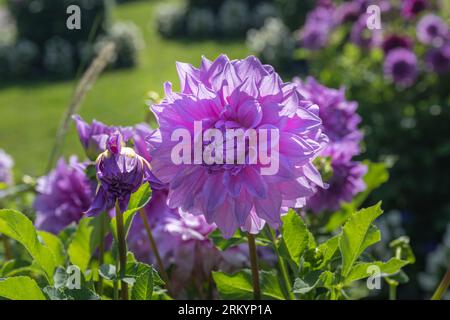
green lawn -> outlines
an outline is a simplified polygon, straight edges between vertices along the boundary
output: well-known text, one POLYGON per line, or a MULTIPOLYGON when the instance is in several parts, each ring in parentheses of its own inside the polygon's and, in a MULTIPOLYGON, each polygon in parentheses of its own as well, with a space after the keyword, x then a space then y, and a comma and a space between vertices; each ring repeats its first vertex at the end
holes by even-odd
MULTIPOLYGON (((141 53, 140 65, 134 69, 108 72, 102 75, 90 92, 81 109, 81 115, 88 120, 95 118, 110 124, 128 125, 142 121, 147 109, 144 102, 146 92, 152 90, 162 93, 164 81, 171 81, 177 86, 178 80, 176 74, 175 61, 185 61, 198 65, 202 55, 213 58, 224 52, 231 58, 245 57, 248 51, 242 42, 223 43, 218 41, 191 42, 187 41, 167 41, 159 37, 154 26, 153 15, 157 2, 143 1, 119 5, 114 12, 115 19, 131 20, 141 28, 146 42, 146 47, 141 53)), ((0 146, 15 158, 17 172, 35 175, 41 175, 45 169, 47 159, 53 143, 56 130, 70 98, 74 85, 74 81, 58 82, 23 82, 19 85, 11 84, 0 90, 0 146)), ((72 124, 64 146, 64 152, 66 156, 73 153, 82 154, 75 132, 72 124)))

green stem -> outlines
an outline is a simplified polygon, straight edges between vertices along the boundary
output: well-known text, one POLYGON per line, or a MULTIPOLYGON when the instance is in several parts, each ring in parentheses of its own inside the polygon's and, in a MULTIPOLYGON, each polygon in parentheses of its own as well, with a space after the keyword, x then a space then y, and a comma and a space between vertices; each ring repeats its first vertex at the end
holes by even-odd
POLYGON ((285 295, 286 299, 291 300, 295 300, 296 298, 293 292, 292 293, 292 288, 290 280, 285 263, 279 252, 276 242, 276 236, 274 231, 272 228, 268 227, 268 231, 275 253, 276 254, 281 274, 285 289, 285 295))
MULTIPOLYGON (((101 213, 99 217, 100 228, 99 237, 100 237, 99 242, 99 249, 98 264, 100 268, 103 264, 104 262, 105 242, 105 229, 106 217, 106 213, 101 213)), ((101 296, 103 293, 103 279, 100 275, 99 280, 97 286, 97 293, 101 296)))
POLYGON ((389 283, 389 300, 396 300, 397 298, 397 285, 392 283, 389 283))
POLYGON ((128 300, 128 285, 123 279, 125 275, 126 261, 126 243, 124 225, 123 218, 123 214, 120 209, 117 200, 116 202, 116 211, 117 233, 118 240, 119 260, 119 273, 121 277, 121 294, 122 300, 128 300))
POLYGON ((253 285, 254 300, 259 300, 261 299, 261 295, 259 279, 259 275, 258 260, 257 256, 255 238, 253 234, 247 233, 250 258, 252 275, 253 285))
POLYGON ((158 249, 151 230, 146 213, 145 213, 144 209, 140 209, 140 215, 144 225, 147 235, 148 236, 151 248, 154 254, 162 277, 166 285, 167 290, 171 293, 170 284, 170 280, 166 271, 158 249))
POLYGON ((432 300, 440 300, 445 293, 450 284, 450 265, 436 290, 431 299, 432 300))

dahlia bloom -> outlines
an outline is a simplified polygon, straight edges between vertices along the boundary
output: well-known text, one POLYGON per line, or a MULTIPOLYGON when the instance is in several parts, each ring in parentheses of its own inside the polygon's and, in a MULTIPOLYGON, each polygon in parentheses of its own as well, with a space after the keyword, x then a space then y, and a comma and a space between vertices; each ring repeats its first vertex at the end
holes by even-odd
POLYGON ((302 46, 308 49, 312 50, 316 50, 321 48, 325 46, 328 41, 329 35, 334 25, 331 18, 334 13, 334 8, 322 6, 318 6, 308 14, 305 25, 300 31, 300 41, 302 46))
POLYGON ((321 152, 321 156, 332 156, 336 158, 347 160, 360 153, 359 144, 362 139, 362 133, 358 130, 358 126, 361 121, 360 117, 357 113, 358 104, 354 101, 348 101, 345 96, 345 88, 335 89, 329 88, 320 84, 312 77, 308 77, 304 83, 295 77, 294 81, 297 85, 300 92, 306 99, 311 101, 319 106, 319 115, 322 121, 323 131, 328 137, 330 142, 326 148, 321 152))
POLYGON ((428 69, 439 74, 444 74, 450 71, 450 43, 438 48, 432 48, 426 55, 425 59, 426 65, 428 69))
POLYGON ((384 63, 384 72, 387 77, 392 79, 395 83, 406 87, 411 86, 415 81, 417 77, 418 73, 417 63, 417 59, 414 53, 407 49, 401 48, 391 50, 386 57, 384 63))
POLYGON ((416 33, 419 41, 424 44, 429 45, 433 44, 438 45, 442 44, 448 33, 449 29, 445 22, 438 16, 431 14, 427 14, 421 18, 417 25, 416 33))
POLYGON ((129 140, 132 137, 133 133, 132 129, 128 127, 118 127, 108 126, 101 122, 93 120, 91 124, 86 123, 79 115, 75 115, 72 117, 75 122, 79 139, 85 151, 88 158, 93 161, 97 158, 100 153, 106 150, 106 146, 108 138, 112 134, 116 131, 120 131, 125 142, 129 140))
POLYGON ((0 183, 4 183, 8 185, 12 183, 12 168, 14 164, 12 157, 7 154, 4 150, 0 149, 0 183))
POLYGON ((205 216, 207 222, 216 224, 225 237, 230 237, 240 227, 252 233, 258 233, 267 221, 273 227, 280 226, 282 207, 301 207, 312 193, 309 181, 322 185, 320 173, 315 169, 311 162, 326 144, 327 138, 321 131, 321 122, 317 105, 303 98, 293 83, 283 83, 278 75, 271 66, 261 64, 257 58, 251 56, 243 60, 229 60, 224 54, 212 62, 203 57, 200 69, 184 63, 178 63, 177 67, 181 83, 181 93, 173 93, 170 82, 165 85, 166 97, 160 104, 151 106, 160 124, 161 143, 153 149, 151 163, 154 175, 164 183, 169 184, 168 205, 172 208, 180 207, 183 211, 205 216), (247 148, 247 138, 244 143, 245 148, 236 148, 235 138, 223 139, 222 131, 229 138, 227 132, 241 128, 245 132, 252 129, 260 135, 265 131, 267 140, 259 139, 255 148, 247 148), (189 145, 199 146, 199 151, 194 150, 194 163, 184 161, 173 163, 172 152, 180 147, 180 141, 171 141, 175 129, 181 129, 189 136, 181 142, 184 157, 192 156, 189 145), (232 161, 220 161, 221 152, 215 148, 224 147, 231 149, 232 161), (255 158, 256 150, 274 156, 268 163, 255 158), (202 150, 206 155, 208 150, 214 149, 214 162, 208 157, 202 157, 202 150), (213 144, 207 136, 214 131, 219 136, 213 144), (234 157, 236 150, 239 155, 244 151, 244 157, 235 161, 234 157), (276 169, 269 174, 264 170, 276 169))
POLYGON ((363 180, 363 178, 367 171, 367 167, 359 162, 353 161, 344 161, 341 159, 332 157, 331 164, 334 173, 328 182, 329 187, 326 189, 319 189, 312 197, 308 199, 307 205, 309 209, 316 213, 327 211, 335 211, 339 209, 343 202, 350 202, 356 194, 366 189, 366 186, 363 180))
POLYGON ((409 19, 413 18, 427 7, 427 1, 425 0, 402 0, 401 13, 404 17, 409 19))
MULTIPOLYGON (((167 192, 163 191, 157 191, 146 208, 146 212, 155 240, 158 244, 158 249, 164 264, 166 268, 172 267, 171 286, 176 298, 186 298, 186 289, 191 283, 200 288, 204 282, 208 281, 212 270, 221 270, 232 272, 245 265, 249 256, 239 248, 231 248, 225 251, 219 251, 208 237, 211 232, 216 229, 215 225, 208 224, 203 216, 196 216, 186 213, 178 213, 178 210, 168 208, 166 204, 167 192)), ((128 242, 131 250, 139 260, 155 264, 156 262, 149 245, 148 238, 141 219, 134 219, 128 242)))
POLYGON ((95 188, 89 180, 85 173, 86 165, 77 161, 77 157, 72 156, 67 164, 63 158, 59 160, 55 168, 46 176, 39 178, 36 189, 37 193, 33 206, 36 211, 36 218, 35 223, 37 228, 51 232, 56 234, 72 223, 77 223, 83 216, 83 212, 88 209, 93 199, 95 188))
POLYGON ((388 54, 391 50, 398 48, 412 49, 412 45, 413 45, 412 41, 409 37, 396 34, 393 34, 388 36, 383 39, 382 47, 384 52, 384 54, 388 54))
POLYGON ((136 153, 133 149, 123 146, 122 135, 117 131, 110 135, 106 144, 108 150, 100 154, 96 162, 97 174, 97 178, 100 184, 97 191, 95 198, 91 206, 85 213, 89 216, 93 216, 113 208, 117 200, 120 211, 126 211, 131 194, 136 191, 144 183, 150 180, 149 165, 147 161, 136 153))
POLYGON ((313 196, 308 199, 306 207, 315 213, 319 213, 325 211, 334 211, 338 209, 343 202, 351 201, 355 195, 365 189, 363 178, 367 170, 366 166, 358 162, 352 161, 352 157, 360 153, 360 149, 359 145, 363 137, 358 128, 361 119, 356 112, 358 105, 355 101, 347 101, 345 95, 345 90, 342 88, 338 90, 326 87, 317 82, 314 78, 308 77, 305 82, 295 79, 300 91, 305 98, 309 99, 319 106, 319 114, 323 123, 323 131, 329 138, 329 144, 320 154, 321 157, 330 157, 333 171, 333 175, 327 183, 327 188, 317 188, 313 196))

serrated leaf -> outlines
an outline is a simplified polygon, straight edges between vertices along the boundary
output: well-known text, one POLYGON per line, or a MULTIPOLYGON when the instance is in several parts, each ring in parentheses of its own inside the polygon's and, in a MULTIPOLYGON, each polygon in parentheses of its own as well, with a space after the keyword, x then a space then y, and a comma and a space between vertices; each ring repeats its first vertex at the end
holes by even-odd
POLYGON ((60 239, 58 237, 51 233, 43 231, 38 231, 39 236, 52 253, 55 260, 55 262, 57 266, 61 266, 65 265, 65 251, 64 246, 60 239))
POLYGON ((132 299, 135 300, 151 300, 153 292, 153 271, 151 270, 147 270, 147 271, 141 274, 137 277, 135 282, 132 288, 132 299))
POLYGON ((377 261, 373 262, 368 262, 358 263, 354 265, 345 280, 345 284, 350 284, 351 282, 366 278, 372 275, 374 272, 368 269, 375 267, 378 267, 381 273, 381 276, 385 276, 394 274, 400 271, 402 267, 409 263, 406 261, 400 260, 396 258, 393 258, 386 262, 377 261))
MULTIPOLYGON (((130 228, 134 217, 137 211, 141 209, 150 201, 152 193, 149 183, 145 183, 135 192, 131 195, 127 210, 122 213, 124 222, 125 238, 127 237, 130 228)), ((111 221, 111 229, 114 237, 117 241, 117 221, 115 216, 111 221)))
POLYGON ((374 206, 361 210, 352 215, 343 227, 342 233, 339 239, 339 246, 342 257, 342 268, 341 273, 344 278, 348 275, 352 267, 362 253, 369 245, 374 244, 378 240, 379 232, 371 226, 375 219, 382 214, 381 203, 379 203, 374 206))
POLYGON ((34 280, 28 277, 22 276, 18 276, 0 280, 0 297, 12 300, 46 300, 46 298, 37 284, 34 280))
POLYGON ((300 257, 303 252, 308 246, 309 241, 311 241, 310 237, 309 232, 306 225, 300 216, 293 210, 289 210, 288 214, 282 217, 283 226, 282 227, 282 240, 284 245, 288 252, 290 257, 294 263, 298 266, 300 262, 300 257))
POLYGON ((56 267, 55 259, 50 249, 45 245, 40 243, 36 230, 31 221, 24 215, 18 211, 7 209, 2 209, 0 212, 0 232, 22 244, 35 261, 42 269, 45 273, 47 279, 51 284, 53 273, 56 267))
MULTIPOLYGON (((253 291, 251 270, 245 269, 231 275, 221 272, 213 272, 213 278, 217 286, 220 295, 222 299, 226 299, 249 300, 253 299, 253 291)), ((261 271, 259 272, 260 278, 261 294, 263 299, 274 299, 283 300, 284 296, 280 287, 277 276, 275 272, 261 271)))

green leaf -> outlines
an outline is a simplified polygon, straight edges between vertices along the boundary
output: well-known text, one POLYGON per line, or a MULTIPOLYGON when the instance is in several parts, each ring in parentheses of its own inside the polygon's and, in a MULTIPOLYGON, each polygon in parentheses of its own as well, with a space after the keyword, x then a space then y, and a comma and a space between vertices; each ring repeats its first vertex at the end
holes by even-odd
POLYGON ((95 250, 99 244, 100 240, 100 219, 94 218, 84 218, 79 221, 79 225, 72 238, 68 247, 68 252, 69 258, 72 264, 78 266, 83 273, 87 271, 90 261, 95 250))
POLYGON ((362 192, 355 196, 352 202, 343 204, 340 210, 332 214, 328 222, 324 228, 325 232, 330 232, 335 230, 343 224, 352 214, 356 210, 360 207, 370 194, 372 192, 389 179, 389 174, 385 163, 375 163, 368 161, 362 161, 368 168, 366 175, 364 177, 364 181, 366 185, 366 189, 362 192))
POLYGON ((0 296, 12 300, 46 300, 46 298, 37 284, 34 280, 28 277, 22 276, 18 276, 0 280, 0 296))
POLYGON ((321 260, 320 259, 320 264, 315 267, 314 269, 320 269, 324 268, 327 263, 332 259, 336 252, 338 248, 339 242, 339 235, 331 238, 326 241, 318 246, 317 249, 316 255, 320 256, 321 260))
POLYGON ((125 277, 137 279, 139 276, 147 272, 151 271, 153 279, 154 285, 159 285, 161 286, 165 284, 163 280, 160 277, 158 273, 154 268, 153 266, 140 262, 127 262, 125 273, 125 277))
POLYGON ((293 288, 293 293, 305 294, 311 291, 316 288, 320 287, 331 288, 334 280, 334 274, 329 271, 320 272, 322 271, 316 271, 308 274, 308 276, 304 279, 300 278, 296 278, 293 288))
POLYGON ((56 288, 48 286, 43 290, 50 300, 100 300, 100 298, 94 291, 89 288, 84 286, 79 289, 70 289, 66 287, 56 288))
POLYGON ((289 210, 288 214, 282 217, 283 226, 282 227, 282 240, 292 260, 298 266, 300 262, 300 257, 303 252, 307 247, 310 239, 309 232, 306 225, 300 216, 293 210, 289 210))
POLYGON ((367 262, 359 263, 355 264, 348 275, 345 280, 345 284, 347 285, 354 281, 366 278, 373 274, 369 268, 375 266, 379 268, 382 274, 381 276, 391 275, 399 272, 402 267, 408 264, 408 262, 395 258, 393 258, 386 262, 377 261, 373 262, 367 262))
POLYGON ((343 227, 342 233, 339 239, 339 246, 342 257, 342 268, 341 273, 344 278, 348 275, 352 267, 364 250, 369 246, 380 240, 379 237, 379 231, 371 226, 375 219, 382 214, 381 204, 380 202, 374 206, 361 210, 352 215, 343 227))
POLYGON ((23 214, 17 211, 8 209, 0 210, 0 232, 22 244, 38 265, 42 268, 46 275, 47 280, 51 283, 54 270, 56 266, 55 259, 49 247, 40 243, 38 237, 36 230, 31 221, 23 214))
POLYGON ((52 253, 55 260, 55 262, 57 266, 61 266, 65 265, 65 251, 63 243, 62 243, 58 237, 51 233, 43 231, 38 231, 39 236, 52 253))
MULTIPOLYGON (((213 278, 217 286, 221 298, 226 299, 249 300, 253 299, 253 291, 251 270, 245 269, 231 275, 221 272, 213 272, 213 278)), ((277 276, 275 272, 260 271, 260 282, 262 298, 265 299, 274 299, 283 300, 284 296, 281 290, 277 276)))
POLYGON ((153 292, 153 274, 152 270, 147 270, 147 271, 141 274, 137 277, 135 282, 132 288, 132 299, 135 300, 151 300, 153 292))
MULTIPOLYGON (((131 195, 127 210, 121 214, 123 214, 125 233, 125 237, 127 237, 130 228, 134 217, 137 211, 141 209, 150 201, 152 193, 149 183, 145 183, 134 193, 131 195)), ((115 216, 111 221, 111 229, 114 237, 117 241, 117 222, 115 216)))

